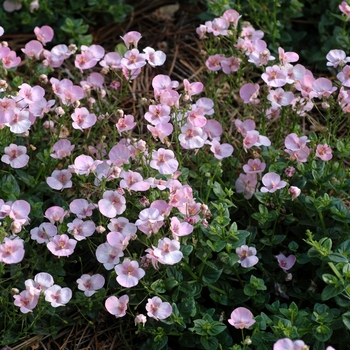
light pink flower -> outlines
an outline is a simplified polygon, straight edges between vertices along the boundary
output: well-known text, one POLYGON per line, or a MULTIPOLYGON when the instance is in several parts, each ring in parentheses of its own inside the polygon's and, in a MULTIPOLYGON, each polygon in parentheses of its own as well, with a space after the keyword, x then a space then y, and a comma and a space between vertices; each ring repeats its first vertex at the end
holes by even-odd
POLYGON ((289 193, 293 194, 292 195, 292 200, 296 199, 299 195, 300 195, 301 191, 298 187, 294 186, 291 186, 289 189, 289 193))
POLYGON ((124 295, 119 298, 115 296, 111 296, 105 300, 105 306, 108 312, 118 318, 121 317, 125 316, 129 299, 128 295, 124 295))
POLYGON ((166 57, 165 53, 159 50, 157 51, 150 47, 145 47, 147 48, 143 49, 143 52, 145 52, 145 58, 147 61, 152 67, 159 66, 163 65, 166 59, 166 57))
POLYGON ((115 247, 112 246, 107 242, 99 245, 96 250, 96 257, 99 262, 103 264, 106 269, 109 270, 113 269, 115 265, 119 263, 120 259, 118 259, 124 255, 124 254, 120 246, 119 247, 113 246, 115 247))
POLYGON ((205 63, 207 67, 210 71, 217 71, 221 70, 221 61, 225 58, 218 54, 214 54, 216 55, 211 56, 207 59, 205 63))
POLYGON ((222 59, 220 63, 223 71, 225 74, 229 74, 238 71, 240 67, 241 59, 234 56, 233 56, 226 58, 222 59))
POLYGON ((102 275, 98 274, 92 275, 84 274, 76 281, 78 284, 78 289, 84 291, 85 296, 89 297, 96 293, 97 290, 102 288, 103 287, 105 283, 105 279, 102 275))
POLYGON ((235 121, 235 125, 237 128, 237 129, 242 135, 244 138, 247 134, 247 132, 255 130, 256 125, 254 121, 250 119, 246 119, 246 120, 242 122, 241 120, 237 119, 235 121))
POLYGON ((253 317, 253 315, 250 310, 244 307, 239 307, 232 311, 232 312, 228 321, 231 325, 238 329, 242 329, 244 328, 248 329, 250 327, 256 322, 253 317))
POLYGON ((85 199, 74 199, 70 204, 70 211, 75 214, 77 215, 78 219, 83 219, 87 217, 92 215, 92 211, 96 208, 94 204, 90 203, 85 199))
POLYGON ((332 151, 331 147, 328 146, 328 144, 324 144, 324 145, 319 144, 316 149, 316 156, 325 161, 330 161, 328 160, 332 159, 332 151))
POLYGON ((280 67, 276 65, 274 65, 274 66, 266 68, 266 72, 261 75, 262 78, 268 86, 273 87, 281 87, 285 85, 287 81, 287 72, 280 67))
POLYGON ((234 150, 233 146, 230 146, 232 145, 226 143, 220 144, 220 142, 214 139, 215 140, 212 140, 210 149, 213 153, 215 158, 219 160, 222 160, 223 158, 230 157, 232 154, 234 150))
POLYGON ((121 35, 121 38, 124 42, 126 47, 129 49, 131 45, 137 48, 138 42, 141 38, 142 37, 140 33, 136 31, 131 31, 127 33, 122 37, 121 35))
POLYGON ((74 219, 74 221, 70 223, 67 224, 68 230, 69 233, 73 235, 76 240, 79 241, 86 239, 86 237, 88 237, 92 236, 95 231, 96 227, 94 222, 90 220, 86 221, 82 221, 81 219, 74 219))
POLYGON ((68 213, 67 211, 66 211, 62 208, 58 206, 52 206, 45 211, 45 216, 43 216, 49 220, 51 224, 56 224, 54 223, 58 222, 62 223, 65 217, 68 213))
POLYGON ((118 129, 119 133, 130 130, 132 130, 136 124, 136 122, 134 122, 134 116, 130 115, 125 115, 124 117, 119 119, 116 125, 117 129, 118 129))
POLYGON ((288 338, 282 338, 284 339, 279 339, 274 345, 273 350, 302 350, 303 348, 306 344, 301 340, 297 340, 293 342, 293 341, 288 338))
POLYGON ((72 145, 70 141, 66 139, 61 139, 54 144, 52 148, 52 153, 49 155, 53 158, 58 159, 62 159, 65 157, 70 156, 71 152, 75 147, 75 145, 72 145))
POLYGON ((172 217, 171 220, 170 228, 172 232, 174 238, 191 234, 193 230, 193 226, 186 222, 180 222, 178 218, 176 217, 172 217))
POLYGON ((29 223, 29 218, 28 216, 30 212, 31 208, 30 204, 27 201, 23 200, 17 200, 11 204, 10 210, 8 214, 10 218, 19 223, 22 225, 25 225, 29 223))
MULTIPOLYGON (((139 324, 140 323, 144 324, 142 325, 144 326, 147 321, 147 317, 145 315, 141 314, 140 314, 136 316, 135 319, 135 325, 139 324)), ((330 350, 329 348, 328 350, 330 350)))
POLYGON ((179 163, 178 162, 175 158, 173 151, 164 149, 165 148, 159 148, 158 150, 153 152, 152 155, 152 159, 150 163, 150 167, 159 171, 160 174, 173 174, 178 168, 179 163))
POLYGON ((46 243, 48 243, 50 239, 56 235, 57 235, 57 228, 55 225, 45 222, 47 223, 43 223, 38 227, 33 228, 30 232, 32 240, 36 240, 39 244, 46 243))
POLYGON ((343 1, 339 6, 340 11, 346 15, 347 19, 349 19, 350 17, 350 7, 346 1, 343 1))
POLYGON ((293 267, 296 261, 296 259, 295 255, 290 255, 287 257, 286 257, 282 254, 280 254, 276 256, 276 258, 278 261, 280 267, 284 270, 288 270, 293 267))
POLYGON ((138 49, 134 48, 134 49, 128 51, 124 54, 124 58, 121 59, 121 64, 124 66, 129 70, 134 70, 142 67, 147 64, 146 63, 146 54, 144 54, 140 53, 138 49))
POLYGON ((35 275, 34 280, 30 279, 26 280, 25 283, 26 288, 31 294, 35 295, 39 295, 50 287, 54 284, 54 280, 52 276, 48 273, 44 272, 42 272, 35 275))
POLYGON ((84 107, 81 108, 75 108, 75 111, 71 116, 74 122, 72 124, 73 128, 81 130, 88 128, 96 124, 97 119, 95 114, 91 113, 84 107))
MULTIPOLYGON (((327 66, 332 66, 335 68, 339 67, 337 66, 343 67, 346 63, 350 62, 350 57, 346 57, 346 53, 342 50, 332 50, 330 51, 329 51, 326 57, 328 61, 327 64, 327 66)), ((350 7, 349 5, 349 9, 350 11, 350 7)))
POLYGON ((177 263, 182 260, 183 254, 180 250, 180 243, 176 240, 170 240, 170 239, 166 237, 164 238, 159 240, 157 248, 154 249, 154 254, 158 259, 159 262, 163 264, 169 265, 173 265, 177 263))
POLYGON ((112 191, 108 190, 110 191, 105 191, 103 195, 103 199, 99 200, 98 205, 100 212, 105 216, 109 218, 113 218, 117 215, 119 215, 123 213, 126 209, 126 202, 125 197, 118 193, 118 191, 112 191))
POLYGON ((20 311, 25 314, 31 312, 37 305, 39 297, 36 295, 31 294, 29 290, 25 290, 20 293, 21 294, 14 295, 14 305, 20 307, 20 311))
POLYGON ((4 243, 0 244, 0 261, 6 264, 15 264, 20 262, 23 260, 25 252, 24 247, 24 241, 20 238, 18 236, 14 237, 10 237, 12 238, 6 237, 4 239, 4 243))
POLYGON ((263 183, 265 187, 261 187, 260 191, 264 193, 268 192, 272 193, 280 189, 284 188, 287 184, 286 182, 281 180, 279 175, 273 172, 270 172, 265 174, 262 178, 262 183, 263 183))
POLYGON ((261 101, 257 98, 259 91, 260 88, 258 84, 254 84, 248 83, 242 86, 239 92, 240 96, 246 104, 257 104, 261 101))
POLYGON ((15 67, 19 65, 21 61, 21 58, 17 56, 15 51, 11 51, 5 56, 7 57, 2 58, 2 62, 3 66, 5 69, 9 69, 15 67))
POLYGON ((242 17, 236 10, 230 9, 224 12, 222 16, 224 19, 230 23, 230 25, 234 26, 234 28, 237 28, 239 19, 242 17))
POLYGON ((44 292, 45 296, 45 300, 51 303, 51 306, 54 307, 64 306, 69 302, 72 297, 72 291, 70 288, 66 287, 63 288, 58 285, 54 285, 50 287, 44 292))
POLYGON ((49 26, 42 26, 41 28, 37 27, 35 27, 34 32, 37 38, 37 40, 41 41, 44 45, 49 42, 52 41, 54 34, 54 33, 53 29, 49 26))
POLYGON ((191 101, 193 95, 196 95, 202 92, 204 86, 203 85, 201 82, 195 82, 191 83, 186 79, 183 80, 184 88, 186 93, 190 98, 191 101))
POLYGON ((66 188, 70 188, 74 185, 73 184, 71 180, 72 175, 70 171, 68 170, 54 170, 50 177, 46 178, 46 183, 53 189, 58 190, 62 190, 66 188))
POLYGON ((249 268, 257 264, 259 260, 257 256, 256 257, 257 252, 255 247, 249 247, 246 245, 242 245, 242 246, 236 249, 236 253, 239 257, 239 259, 238 263, 240 263, 242 267, 247 268, 249 268))
POLYGON ((26 153, 28 149, 24 146, 18 146, 15 144, 10 144, 9 146, 4 148, 5 154, 1 157, 1 161, 5 163, 10 165, 13 168, 22 168, 27 165, 29 161, 29 157, 26 153))
POLYGON ((244 197, 247 199, 253 198, 252 197, 255 192, 257 183, 258 182, 256 174, 243 174, 241 173, 235 183, 235 188, 237 193, 243 193, 244 197))
POLYGON ((279 47, 278 50, 280 63, 281 61, 282 65, 285 65, 287 63, 293 62, 297 62, 299 60, 299 56, 297 53, 293 52, 285 52, 283 48, 279 47))
POLYGON ((157 296, 150 299, 148 299, 148 303, 146 305, 147 315, 157 320, 162 319, 160 320, 165 319, 171 315, 172 313, 172 308, 169 302, 162 302, 162 300, 157 296))
POLYGON ((132 287, 137 285, 140 279, 145 275, 145 271, 141 268, 139 268, 139 265, 137 261, 132 261, 128 259, 124 259, 123 263, 116 266, 115 267, 115 271, 117 275, 117 282, 122 286, 128 288, 132 287))
POLYGON ((243 170, 248 174, 260 174, 265 170, 266 166, 267 165, 263 162, 261 162, 259 158, 255 158, 257 159, 249 159, 247 165, 246 163, 243 167, 243 170))
POLYGON ((77 243, 78 242, 74 239, 70 239, 67 234, 63 234, 61 235, 57 235, 51 238, 49 242, 48 244, 47 242, 47 247, 53 255, 61 257, 62 256, 69 256, 73 253, 77 243))
POLYGON ((43 50, 43 46, 42 45, 39 41, 35 40, 32 40, 27 43, 26 44, 24 50, 23 48, 21 49, 26 55, 29 59, 34 59, 35 57, 38 61, 40 58, 40 56, 43 50))
POLYGON ((165 122, 161 122, 155 125, 156 126, 147 125, 147 129, 151 132, 154 139, 158 140, 158 139, 163 143, 164 143, 164 139, 168 136, 172 134, 173 130, 173 125, 170 123, 165 122))

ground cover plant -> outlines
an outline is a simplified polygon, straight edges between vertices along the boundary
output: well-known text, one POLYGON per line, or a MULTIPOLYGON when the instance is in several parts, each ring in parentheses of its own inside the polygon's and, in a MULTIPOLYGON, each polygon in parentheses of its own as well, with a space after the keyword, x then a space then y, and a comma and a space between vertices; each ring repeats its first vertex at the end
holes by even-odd
POLYGON ((299 54, 278 48, 278 57, 272 57, 261 31, 244 22, 236 10, 227 10, 221 16, 198 27, 196 32, 203 43, 201 54, 206 68, 200 82, 190 78, 179 81, 157 71, 167 59, 164 52, 148 46, 141 33, 132 31, 123 35, 115 52, 107 52, 98 44, 77 46, 61 44, 45 51, 55 32, 48 26, 34 28, 37 39, 26 43, 21 56, 2 42, 0 49, 1 66, 0 137, 1 168, 0 211, 1 345, 11 347, 33 335, 57 335, 60 330, 78 323, 94 325, 102 318, 118 325, 123 348, 160 349, 172 348, 219 349, 346 349, 349 336, 349 184, 348 164, 350 148, 348 139, 349 83, 349 58, 343 50, 333 49, 327 55, 327 65, 337 70, 336 80, 316 76, 298 62, 299 54), (155 73, 149 78, 151 90, 133 90, 146 65, 153 67, 155 73), (119 107, 130 94, 138 101, 139 113, 128 113, 119 107))

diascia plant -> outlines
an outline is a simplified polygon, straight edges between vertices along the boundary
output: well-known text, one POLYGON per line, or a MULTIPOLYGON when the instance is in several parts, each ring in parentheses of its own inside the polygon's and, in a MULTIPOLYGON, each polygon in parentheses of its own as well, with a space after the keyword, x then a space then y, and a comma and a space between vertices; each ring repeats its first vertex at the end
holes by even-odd
POLYGON ((343 118, 348 109, 346 53, 334 51, 329 52, 328 61, 339 70, 336 83, 324 78, 314 78, 313 73, 298 63, 298 54, 279 49, 279 58, 272 57, 261 32, 239 22, 241 15, 234 10, 227 10, 223 16, 198 27, 197 32, 206 42, 206 65, 208 72, 202 82, 185 79, 181 82, 155 71, 166 59, 165 53, 143 46, 141 34, 134 31, 124 34, 125 54, 107 52, 98 44, 78 48, 61 44, 49 50, 44 50, 45 28, 36 28, 37 41, 27 44, 22 58, 4 44, 0 49, 2 72, 0 109, 1 137, 0 242, 1 304, 1 344, 11 345, 31 334, 56 334, 61 327, 72 324, 72 315, 77 312, 92 324, 103 312, 118 326, 127 348, 164 349, 170 347, 208 349, 295 349, 306 348, 325 349, 327 343, 343 350, 349 334, 349 300, 348 173, 345 166, 350 150, 347 139, 340 140, 343 118), (155 70, 151 83, 153 91, 144 91, 139 98, 144 107, 144 115, 136 116, 122 109, 123 99, 129 94, 130 82, 138 78, 147 64, 155 70), (307 123, 317 117, 327 132, 305 132, 307 123), (16 76, 16 68, 23 59, 26 74, 16 76), (68 61, 74 67, 68 75, 63 68, 68 61), (235 108, 235 119, 225 119, 235 108))

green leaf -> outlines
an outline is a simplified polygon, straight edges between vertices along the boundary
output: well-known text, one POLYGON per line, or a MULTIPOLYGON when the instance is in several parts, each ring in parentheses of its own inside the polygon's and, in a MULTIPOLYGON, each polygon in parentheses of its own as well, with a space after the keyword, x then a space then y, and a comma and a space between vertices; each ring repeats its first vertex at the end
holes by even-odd
POLYGON ((182 245, 180 249, 184 256, 186 257, 190 255, 193 250, 193 246, 191 245, 182 245))
POLYGON ((208 338, 202 337, 201 336, 200 341, 203 347, 207 350, 216 350, 218 348, 219 342, 217 338, 213 337, 208 338))
POLYGON ((317 340, 322 341, 320 342, 325 342, 329 340, 333 333, 333 330, 327 326, 323 324, 324 325, 321 325, 313 327, 313 334, 317 340))
POLYGON ((339 286, 331 285, 327 285, 323 290, 321 294, 321 298, 323 301, 328 300, 338 295, 344 291, 345 287, 344 285, 337 285, 339 286))
POLYGON ((193 298, 189 300, 183 301, 178 304, 178 310, 182 317, 193 317, 196 313, 196 304, 193 298))
POLYGON ((204 283, 206 283, 211 284, 216 282, 219 278, 220 277, 223 270, 224 269, 219 269, 215 264, 210 262, 206 262, 202 272, 202 279, 204 283))
POLYGON ((350 311, 347 312, 342 315, 342 320, 345 326, 350 330, 350 311))
POLYGON ((215 181, 212 188, 213 188, 213 191, 218 198, 221 199, 226 197, 226 194, 219 183, 215 181))
POLYGON ((244 294, 251 297, 255 296, 257 294, 256 289, 255 287, 250 284, 246 284, 244 287, 244 294))
POLYGON ((170 278, 166 278, 164 281, 164 286, 168 291, 170 290, 179 284, 179 282, 177 280, 172 277, 170 278))

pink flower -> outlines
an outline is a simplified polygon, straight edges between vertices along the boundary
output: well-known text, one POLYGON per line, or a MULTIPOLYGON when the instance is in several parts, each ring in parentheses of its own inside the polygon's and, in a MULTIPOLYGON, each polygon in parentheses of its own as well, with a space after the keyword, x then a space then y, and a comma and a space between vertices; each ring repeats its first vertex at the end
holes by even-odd
POLYGON ((215 158, 219 160, 222 160, 223 158, 230 157, 232 154, 234 150, 233 146, 230 146, 232 145, 226 143, 222 144, 218 143, 220 142, 214 139, 211 143, 211 145, 210 149, 213 153, 215 158))
POLYGON ((51 306, 54 307, 64 306, 69 302, 72 297, 72 291, 71 289, 67 287, 63 288, 57 285, 54 285, 50 287, 44 292, 45 296, 45 300, 51 303, 51 306))
POLYGON ((57 227, 54 225, 50 223, 43 223, 38 227, 33 228, 30 232, 32 240, 36 240, 39 244, 46 243, 48 243, 50 239, 56 235, 57 235, 57 227))
POLYGON ((62 208, 58 206, 54 206, 49 208, 45 211, 45 215, 44 217, 48 219, 51 223, 51 224, 55 224, 55 222, 60 221, 58 222, 62 223, 65 217, 65 216, 69 213, 62 208))
POLYGON ((47 247, 53 255, 61 257, 62 256, 70 256, 74 251, 77 241, 74 239, 70 239, 67 234, 63 234, 61 235, 57 235, 50 239, 49 243, 47 243, 47 247))
POLYGON ((180 243, 176 240, 170 240, 170 239, 166 237, 164 238, 159 240, 157 248, 155 248, 153 252, 156 257, 157 257, 159 262, 163 264, 169 265, 173 265, 177 263, 182 260, 183 254, 180 250, 180 243))
POLYGON ((343 1, 339 6, 340 11, 344 13, 348 19, 349 17, 350 19, 350 7, 346 1, 343 1))
POLYGON ((128 288, 132 287, 137 285, 140 279, 145 275, 145 271, 141 268, 139 268, 139 265, 137 261, 131 261, 128 259, 124 259, 123 263, 116 266, 115 267, 115 271, 117 275, 117 282, 122 286, 128 288))
POLYGON ((184 87, 186 94, 190 97, 190 101, 192 97, 194 95, 200 94, 203 89, 204 86, 203 85, 201 82, 197 82, 191 83, 186 79, 183 80, 184 87))
POLYGON ((54 170, 50 177, 46 178, 46 183, 53 189, 58 190, 62 190, 66 188, 71 188, 73 184, 71 180, 72 175, 70 171, 68 170, 54 170))
POLYGON ((152 67, 159 66, 163 65, 166 59, 166 57, 165 53, 159 50, 157 51, 150 47, 146 47, 147 48, 143 49, 143 52, 145 52, 145 57, 148 62, 152 67))
POLYGON ((34 32, 37 38, 37 40, 41 41, 44 45, 49 42, 52 41, 54 34, 54 33, 53 29, 49 26, 42 26, 41 28, 37 27, 35 27, 34 32))
POLYGON ((119 133, 133 129, 136 124, 136 122, 134 122, 134 117, 131 115, 125 115, 124 118, 120 118, 117 123, 116 126, 119 132, 119 133))
POLYGON ((154 151, 152 154, 152 159, 150 163, 150 167, 151 167, 158 170, 160 174, 173 174, 177 169, 179 164, 177 160, 175 158, 173 151, 164 149, 165 148, 159 148, 158 151, 154 151))
POLYGON ((294 167, 290 166, 285 169, 285 173, 287 177, 292 177, 296 170, 294 167))
POLYGON ((248 119, 242 122, 241 120, 237 119, 235 121, 235 125, 237 128, 237 129, 242 135, 244 138, 247 134, 247 132, 255 130, 256 125, 254 121, 250 119, 248 119))
POLYGON ((54 144, 52 148, 52 153, 49 155, 53 158, 58 159, 62 159, 65 157, 70 156, 71 152, 75 147, 75 145, 72 145, 70 141, 66 139, 61 139, 54 144))
POLYGON ((206 61, 205 63, 207 67, 210 71, 217 71, 221 69, 221 62, 224 58, 221 55, 217 54, 216 55, 210 56, 209 57, 206 61))
POLYGON ((6 57, 2 58, 2 62, 3 66, 5 69, 9 69, 15 67, 19 65, 21 61, 21 58, 17 56, 15 51, 10 51, 6 57))
POLYGON ((280 67, 276 65, 274 65, 274 66, 266 68, 266 72, 262 74, 262 78, 268 86, 273 87, 281 87, 285 85, 287 81, 287 72, 280 67))
POLYGON ((266 166, 267 165, 263 162, 261 162, 259 158, 255 158, 257 159, 249 159, 247 165, 246 163, 243 167, 243 170, 248 174, 260 174, 265 170, 266 166))
POLYGON ((135 223, 135 224, 141 232, 145 233, 148 237, 150 237, 152 233, 156 233, 164 224, 164 216, 160 214, 159 210, 155 208, 149 208, 142 210, 139 214, 139 218, 135 223))
POLYGON ((29 157, 26 153, 28 149, 24 146, 18 146, 15 144, 10 144, 9 146, 4 148, 5 154, 1 157, 1 161, 5 163, 10 165, 13 168, 21 168, 27 165, 29 161, 29 157))
POLYGON ((233 28, 237 28, 238 24, 238 20, 242 17, 238 12, 232 9, 228 9, 230 10, 226 10, 223 14, 222 17, 232 25, 235 27, 233 28))
POLYGON ((35 57, 38 61, 40 58, 40 56, 43 50, 43 46, 42 45, 39 41, 35 40, 31 40, 26 44, 24 50, 22 47, 22 52, 24 52, 29 59, 34 59, 35 57))
POLYGON ((256 104, 260 102, 259 98, 258 100, 257 98, 259 91, 260 88, 258 84, 254 84, 248 83, 242 86, 239 93, 241 98, 243 99, 244 103, 248 104, 253 103, 251 104, 256 104))
POLYGON ((21 294, 14 295, 14 305, 20 307, 20 311, 25 314, 26 313, 32 312, 32 311, 37 305, 39 297, 36 295, 31 294, 29 290, 25 290, 20 293, 21 294))
MULTIPOLYGON (((142 325, 144 326, 147 321, 147 317, 145 315, 141 314, 140 314, 136 316, 135 319, 135 325, 139 324, 140 323, 144 324, 142 325)), ((330 350, 329 348, 328 350, 330 350)))
POLYGON ((176 217, 172 217, 171 220, 170 228, 172 232, 174 238, 191 234, 193 230, 193 226, 186 222, 180 222, 178 218, 176 217))
POLYGON ((172 313, 172 308, 169 302, 162 302, 162 300, 158 297, 153 297, 152 299, 148 299, 148 303, 146 305, 147 315, 157 320, 161 319, 161 320, 165 319, 171 315, 172 313))
POLYGON ((76 240, 79 241, 86 239, 86 237, 92 236, 95 231, 96 227, 94 222, 90 220, 86 221, 82 221, 81 219, 76 219, 71 223, 67 224, 68 228, 68 232, 73 235, 76 240))
POLYGON ((127 33, 122 37, 121 35, 121 38, 124 42, 126 47, 129 49, 132 44, 136 49, 138 42, 141 38, 142 37, 140 33, 136 31, 131 31, 127 33))
POLYGON ((127 303, 129 302, 129 298, 128 295, 124 295, 119 298, 115 296, 110 296, 110 297, 106 299, 105 304, 106 310, 117 318, 125 316, 127 308, 127 303))
POLYGON ((111 246, 108 242, 101 244, 97 247, 96 252, 96 257, 99 262, 103 264, 106 269, 109 270, 113 269, 115 265, 119 263, 120 259, 118 259, 124 255, 124 254, 121 248, 122 247, 118 247, 112 246, 111 246))
POLYGON ((296 199, 299 195, 300 195, 301 191, 298 187, 294 186, 291 186, 289 189, 289 193, 293 194, 292 195, 292 200, 296 199))
POLYGON ((124 197, 116 191, 105 191, 103 195, 103 199, 99 200, 98 205, 100 212, 105 216, 109 218, 113 218, 117 215, 119 215, 123 213, 126 209, 126 202, 125 197, 124 197))
POLYGON ((284 188, 287 184, 285 181, 281 181, 280 177, 281 176, 273 172, 268 172, 270 173, 266 173, 262 178, 262 181, 265 187, 261 187, 260 191, 264 193, 268 192, 272 193, 280 189, 284 188))
POLYGON ((76 281, 78 284, 78 289, 84 291, 85 296, 89 297, 96 293, 97 290, 102 288, 103 287, 105 283, 105 279, 102 275, 98 274, 92 275, 84 274, 76 281))
POLYGON ((282 65, 285 65, 287 63, 291 62, 295 62, 299 60, 299 56, 297 53, 293 52, 285 52, 283 48, 279 47, 278 50, 280 63, 281 61, 282 65))
POLYGON ((96 124, 97 119, 95 114, 91 113, 84 107, 81 108, 75 108, 75 111, 71 116, 74 122, 72 124, 73 128, 81 130, 88 128, 96 124))
POLYGON ((247 268, 251 267, 257 264, 259 260, 257 256, 256 255, 257 253, 256 248, 252 247, 248 247, 247 245, 242 245, 242 246, 236 249, 236 253, 239 257, 239 259, 238 263, 240 263, 242 267, 247 268))
POLYGON ((284 270, 288 270, 291 268, 292 268, 296 261, 296 259, 295 255, 290 255, 287 257, 286 257, 282 254, 280 254, 276 256, 276 258, 278 261, 280 267, 284 270))
POLYGON ((15 264, 20 262, 23 260, 25 252, 24 247, 24 242, 21 238, 17 237, 10 237, 12 238, 5 237, 4 239, 4 243, 0 245, 0 261, 6 264, 15 264))
MULTIPOLYGON (((343 67, 346 63, 350 62, 350 57, 346 57, 346 53, 342 50, 332 50, 330 51, 329 51, 326 57, 328 61, 327 64, 327 66, 332 66, 335 68, 339 67, 337 66, 343 67)), ((350 11, 350 7, 349 5, 349 9, 350 11)))
POLYGON ((331 147, 328 146, 328 144, 324 144, 324 145, 319 144, 317 147, 316 152, 316 156, 325 161, 330 161, 328 160, 332 159, 332 151, 331 147))
POLYGON ((163 122, 159 122, 161 123, 157 123, 155 126, 147 125, 147 129, 151 132, 153 137, 157 140, 158 139, 163 143, 164 143, 164 139, 168 136, 172 134, 173 130, 173 126, 171 123, 163 122))
POLYGON ((50 274, 43 272, 36 274, 33 281, 31 278, 25 281, 26 288, 31 294, 35 295, 39 295, 50 287, 54 284, 54 280, 52 276, 50 274))
POLYGON ((30 204, 24 200, 17 200, 11 204, 10 210, 8 214, 10 218, 19 223, 22 225, 25 225, 29 223, 29 218, 28 216, 30 212, 31 208, 30 204))
POLYGON ((343 86, 350 87, 350 66, 346 65, 347 66, 344 66, 343 70, 337 74, 337 78, 342 82, 343 86))
POLYGON ((231 325, 238 329, 242 329, 244 328, 248 329, 250 327, 256 322, 253 317, 253 315, 250 310, 244 307, 239 307, 232 311, 232 312, 228 321, 231 325))
POLYGON ((124 179, 120 181, 120 187, 124 189, 136 191, 146 191, 150 188, 150 184, 143 180, 142 176, 138 173, 130 170, 128 171, 122 171, 120 175, 121 179, 122 177, 124 179))
POLYGON ((287 338, 285 338, 278 340, 274 345, 273 350, 301 350, 304 348, 305 344, 302 340, 297 340, 293 342, 293 341, 287 338))
POLYGON ((121 59, 121 64, 127 68, 129 70, 134 70, 142 67, 147 64, 146 63, 146 54, 139 53, 139 52, 140 51, 135 48, 126 52, 124 55, 124 58, 121 59))
POLYGON ((253 198, 252 197, 255 192, 256 186, 258 181, 257 179, 257 175, 255 174, 251 174, 247 173, 249 174, 240 174, 238 178, 235 183, 236 192, 239 193, 243 193, 244 197, 247 199, 253 198))
POLYGON ((83 219, 87 217, 92 215, 92 210, 96 209, 95 208, 95 205, 91 203, 84 199, 74 199, 70 204, 70 211, 75 214, 77 215, 78 219, 83 219))

